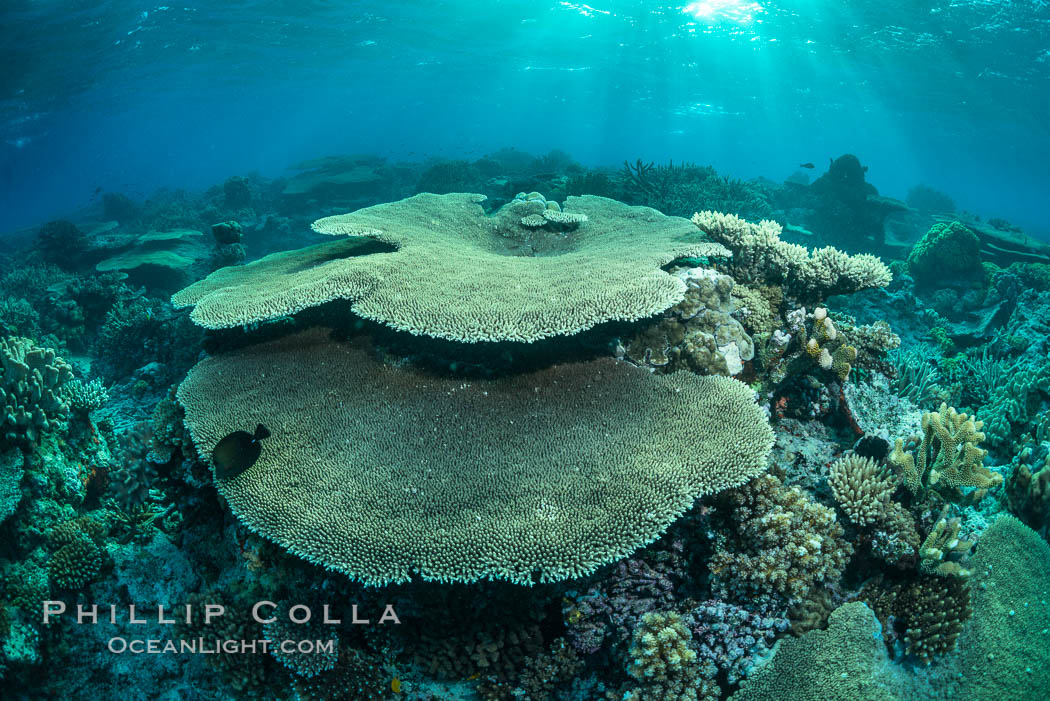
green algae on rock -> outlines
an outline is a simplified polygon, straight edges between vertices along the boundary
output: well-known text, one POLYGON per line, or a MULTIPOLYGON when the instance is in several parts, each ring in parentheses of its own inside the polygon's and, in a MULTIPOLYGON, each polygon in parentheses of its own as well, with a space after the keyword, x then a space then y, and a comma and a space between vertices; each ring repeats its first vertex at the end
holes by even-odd
POLYGON ((217 486, 246 525, 307 559, 372 584, 407 581, 415 571, 426 579, 466 582, 498 577, 522 584, 581 576, 650 542, 701 496, 740 484, 764 471, 773 436, 748 387, 735 380, 682 373, 658 376, 611 359, 563 365, 501 379, 464 382, 381 365, 356 345, 330 341, 324 329, 316 329, 204 360, 193 369, 178 391, 192 437, 203 457, 233 427, 265 423, 272 431, 255 466, 231 480, 217 480, 217 486))

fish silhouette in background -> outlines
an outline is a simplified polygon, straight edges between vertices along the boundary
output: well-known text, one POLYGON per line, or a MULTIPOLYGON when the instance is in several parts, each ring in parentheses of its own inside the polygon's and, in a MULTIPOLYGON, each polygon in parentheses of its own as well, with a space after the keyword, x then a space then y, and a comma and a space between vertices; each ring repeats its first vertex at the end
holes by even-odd
POLYGON ((254 465, 261 453, 261 441, 269 437, 272 433, 262 424, 257 424, 254 434, 244 431, 236 431, 222 438, 212 452, 212 461, 215 468, 216 477, 222 479, 232 479, 254 465))
POLYGON ((815 165, 810 162, 805 163, 801 164, 797 167, 801 168, 810 169, 814 169, 815 165))

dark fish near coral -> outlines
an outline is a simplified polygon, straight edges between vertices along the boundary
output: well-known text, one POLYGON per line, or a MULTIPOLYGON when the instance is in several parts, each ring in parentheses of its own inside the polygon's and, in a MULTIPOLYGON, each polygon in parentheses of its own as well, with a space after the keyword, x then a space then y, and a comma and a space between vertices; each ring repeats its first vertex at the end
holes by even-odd
POLYGON ((801 168, 810 169, 814 169, 815 165, 812 163, 806 162, 808 163, 801 164, 797 167, 801 168))
POLYGON ((222 479, 232 479, 251 467, 259 458, 261 451, 261 441, 271 435, 270 431, 262 424, 257 424, 254 434, 243 431, 236 431, 222 438, 212 452, 212 461, 214 465, 216 477, 222 479))

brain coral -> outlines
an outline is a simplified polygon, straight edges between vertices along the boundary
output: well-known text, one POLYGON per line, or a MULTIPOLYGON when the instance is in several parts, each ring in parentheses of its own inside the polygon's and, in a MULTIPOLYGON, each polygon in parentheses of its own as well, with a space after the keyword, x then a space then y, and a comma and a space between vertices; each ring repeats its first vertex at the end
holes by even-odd
POLYGON ((542 201, 515 200, 488 217, 478 203, 485 197, 471 194, 421 195, 314 222, 315 231, 345 238, 336 242, 271 255, 248 265, 222 269, 172 296, 177 307, 195 305, 191 318, 206 328, 234 327, 290 314, 336 299, 351 299, 355 313, 410 333, 461 341, 529 341, 583 331, 605 321, 641 319, 665 310, 684 299, 686 283, 660 269, 675 259, 692 256, 729 256, 724 246, 708 242, 687 220, 593 196, 569 197, 562 213, 586 216, 586 221, 570 234, 525 226, 521 219, 546 211, 542 201), (520 255, 539 250, 546 255, 520 255))
POLYGON ((660 376, 608 359, 559 366, 505 378, 470 382, 437 378, 380 364, 355 345, 331 341, 320 328, 203 360, 177 390, 190 432, 203 457, 229 432, 264 423, 272 430, 257 463, 237 477, 217 485, 239 517, 252 528, 303 557, 372 584, 407 581, 414 571, 428 579, 454 581, 501 578, 524 584, 581 576, 653 540, 700 496, 739 484, 764 471, 773 436, 747 385, 731 379, 678 374, 660 376))

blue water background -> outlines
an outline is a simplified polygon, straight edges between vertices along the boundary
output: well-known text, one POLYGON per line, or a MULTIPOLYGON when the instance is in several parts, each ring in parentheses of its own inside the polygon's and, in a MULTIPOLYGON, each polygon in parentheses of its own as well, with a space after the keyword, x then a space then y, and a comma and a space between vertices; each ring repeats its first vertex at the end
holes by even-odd
POLYGON ((616 164, 627 158, 692 160, 735 176, 783 179, 805 161, 824 169, 829 158, 851 151, 870 167, 867 178, 885 194, 902 198, 915 183, 926 183, 949 193, 963 209, 1007 219, 1050 239, 1045 205, 1050 196, 1050 4, 1041 0, 862 0, 707 0, 686 5, 628 0, 577 2, 384 2, 257 1, 164 6, 126 1, 1 0, 0 23, 0 232, 31 225, 89 203, 98 188, 144 197, 157 187, 205 188, 239 172, 279 176, 294 162, 331 153, 376 152, 394 159, 472 158, 508 145, 538 154, 560 147, 586 165, 616 164))

